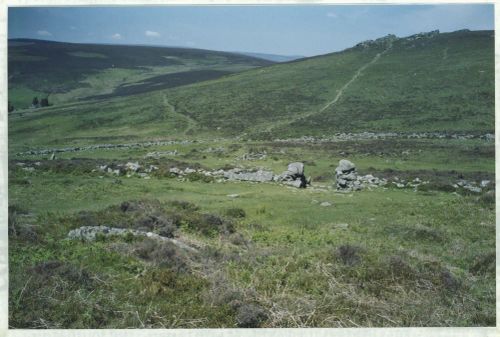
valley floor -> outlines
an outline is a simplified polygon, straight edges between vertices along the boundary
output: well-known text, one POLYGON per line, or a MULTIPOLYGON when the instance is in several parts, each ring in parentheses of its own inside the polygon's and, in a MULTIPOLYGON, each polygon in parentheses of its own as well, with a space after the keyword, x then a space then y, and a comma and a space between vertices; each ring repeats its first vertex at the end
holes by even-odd
POLYGON ((9 324, 11 328, 83 328, 318 327, 443 326, 495 326, 495 224, 494 143, 481 137, 469 139, 409 139, 395 137, 384 139, 305 141, 246 141, 231 139, 155 143, 148 146, 98 148, 57 152, 51 161, 52 151, 30 153, 30 149, 13 145, 9 151, 9 324), (306 175, 311 176, 313 185, 303 190, 271 182, 227 181, 195 172, 179 177, 170 169, 227 170, 237 166, 248 170, 260 168, 279 174, 293 161, 305 162, 306 175), (343 194, 334 188, 334 169, 343 157, 355 163, 360 173, 387 179, 388 185, 343 194), (155 233, 168 239, 160 242, 151 237, 97 235, 93 241, 68 239, 68 233, 83 226, 103 226, 155 233), (136 163, 144 168, 157 167, 147 173, 113 172, 115 166, 136 163), (412 185, 417 178, 427 184, 412 185), (479 188, 475 190, 463 188, 467 185, 479 188))

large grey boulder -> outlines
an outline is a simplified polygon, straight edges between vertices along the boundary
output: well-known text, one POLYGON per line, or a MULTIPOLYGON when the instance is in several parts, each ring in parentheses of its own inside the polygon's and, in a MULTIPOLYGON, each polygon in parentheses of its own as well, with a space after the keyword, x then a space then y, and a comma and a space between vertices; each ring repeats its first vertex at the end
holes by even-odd
POLYGON ((304 188, 308 185, 310 185, 310 179, 306 178, 304 174, 304 164, 300 162, 295 162, 289 164, 286 171, 279 175, 275 176, 274 180, 279 182, 299 188, 304 188))
POLYGON ((343 159, 339 161, 339 165, 338 166, 335 170, 337 174, 346 174, 351 172, 355 172, 356 170, 355 164, 348 160, 343 159))
POLYGON ((336 176, 336 186, 337 190, 349 191, 362 189, 363 185, 359 182, 356 169, 355 164, 347 160, 343 159, 339 161, 339 164, 335 170, 336 176))
POLYGON ((304 164, 300 162, 289 163, 287 170, 291 175, 295 175, 299 176, 304 174, 304 164))

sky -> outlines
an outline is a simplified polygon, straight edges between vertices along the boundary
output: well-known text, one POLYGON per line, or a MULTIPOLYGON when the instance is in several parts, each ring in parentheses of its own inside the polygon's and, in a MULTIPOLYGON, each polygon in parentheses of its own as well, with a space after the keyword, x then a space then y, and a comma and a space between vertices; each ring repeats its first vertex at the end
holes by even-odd
POLYGON ((309 5, 255 6, 167 6, 147 7, 143 6, 129 7, 10 7, 8 13, 8 38, 30 38, 79 43, 142 44, 168 46, 177 46, 225 51, 253 52, 286 55, 312 56, 342 50, 365 40, 378 38, 392 33, 400 37, 438 29, 443 33, 461 29, 480 30, 494 29, 494 9, 492 4, 469 4, 465 5, 309 5))

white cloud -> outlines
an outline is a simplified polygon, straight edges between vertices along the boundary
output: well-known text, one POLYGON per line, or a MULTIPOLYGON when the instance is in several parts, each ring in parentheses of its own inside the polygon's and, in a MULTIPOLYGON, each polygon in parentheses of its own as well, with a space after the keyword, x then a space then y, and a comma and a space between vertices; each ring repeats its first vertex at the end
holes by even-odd
POLYGON ((52 33, 48 32, 50 31, 42 30, 38 30, 37 33, 37 35, 42 36, 49 37, 47 36, 52 36, 52 33))
POLYGON ((332 12, 328 12, 326 15, 327 17, 332 18, 337 18, 338 16, 336 13, 332 12))
POLYGON ((190 47, 193 47, 197 44, 195 42, 191 41, 186 41, 186 43, 185 41, 186 45, 190 47))
POLYGON ((159 37, 161 36, 160 33, 153 31, 147 30, 146 32, 145 30, 145 35, 149 37, 159 37))
POLYGON ((114 34, 110 37, 115 40, 121 40, 123 38, 121 34, 117 33, 114 34))
POLYGON ((70 30, 77 30, 77 27, 73 26, 70 26, 70 30))

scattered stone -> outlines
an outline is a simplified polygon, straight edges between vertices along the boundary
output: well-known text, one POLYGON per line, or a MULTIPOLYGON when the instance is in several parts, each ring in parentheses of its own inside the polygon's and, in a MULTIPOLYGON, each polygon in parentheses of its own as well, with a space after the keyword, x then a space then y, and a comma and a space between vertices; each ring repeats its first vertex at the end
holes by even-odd
POLYGON ((487 187, 490 183, 490 181, 488 180, 482 180, 480 184, 480 186, 484 188, 485 187, 487 187))
POLYGON ((225 148, 223 147, 218 147, 214 148, 210 147, 208 148, 203 150, 200 152, 207 153, 223 153, 225 152, 225 148))
POLYGON ((246 153, 244 154, 240 157, 237 159, 244 160, 263 160, 267 158, 267 152, 263 151, 265 152, 259 153, 246 153))
POLYGON ((481 188, 469 185, 465 185, 464 187, 463 185, 463 188, 475 193, 481 193, 482 189, 481 188))
POLYGON ((56 158, 55 153, 52 153, 50 157, 50 160, 55 160, 56 158))
POLYGON ((153 158, 157 159, 166 156, 174 156, 178 155, 178 151, 176 150, 172 150, 174 151, 158 151, 147 153, 145 156, 145 158, 153 158))
POLYGON ((141 167, 138 162, 127 162, 125 165, 126 170, 129 171, 133 172, 137 172, 141 167))
MULTIPOLYGON (((303 136, 299 138, 278 139, 274 139, 273 142, 292 143, 324 143, 344 141, 362 140, 385 139, 458 139, 462 140, 471 139, 478 139, 490 142, 495 140, 494 134, 487 133, 483 134, 450 133, 442 132, 424 132, 420 133, 384 132, 377 133, 369 132, 363 132, 361 133, 338 133, 332 136, 319 138, 308 136, 303 136)), ((346 151, 342 151, 340 155, 346 155, 346 151)))
POLYGON ((323 202, 319 205, 323 207, 328 207, 332 205, 330 202, 323 202))
POLYGON ((239 194, 230 194, 228 195, 227 196, 227 197, 232 198, 238 198, 239 196, 239 194))

